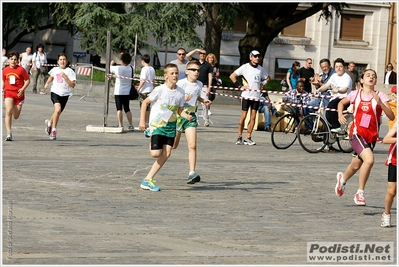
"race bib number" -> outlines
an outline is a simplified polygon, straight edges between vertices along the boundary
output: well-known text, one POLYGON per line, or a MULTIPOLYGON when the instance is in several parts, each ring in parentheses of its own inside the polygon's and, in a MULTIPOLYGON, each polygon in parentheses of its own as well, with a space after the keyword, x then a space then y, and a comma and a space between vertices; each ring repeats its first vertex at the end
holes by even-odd
POLYGON ((360 126, 365 128, 369 128, 370 123, 371 119, 371 115, 367 114, 362 114, 362 117, 360 122, 360 126))
POLYGON ((9 76, 9 80, 10 84, 15 84, 16 82, 16 80, 15 76, 9 76))
POLYGON ((171 110, 165 110, 164 114, 162 116, 162 120, 166 122, 168 122, 173 113, 171 110))

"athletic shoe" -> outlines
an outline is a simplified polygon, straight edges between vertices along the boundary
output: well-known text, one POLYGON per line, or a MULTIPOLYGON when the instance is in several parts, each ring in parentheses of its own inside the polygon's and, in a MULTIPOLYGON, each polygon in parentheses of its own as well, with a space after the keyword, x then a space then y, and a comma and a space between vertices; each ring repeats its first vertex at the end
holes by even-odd
POLYGON ((390 214, 385 214, 387 213, 383 212, 381 218, 381 227, 391 227, 391 218, 390 214))
POLYGON ((150 131, 148 127, 144 132, 144 137, 146 138, 150 138, 151 134, 150 136, 150 131))
POLYGON ((251 145, 256 145, 256 142, 252 141, 251 137, 247 138, 244 140, 244 145, 248 145, 253 146, 251 145))
POLYGON ((51 140, 56 140, 56 131, 54 130, 52 130, 50 137, 51 140))
POLYGON ((345 188, 345 184, 342 184, 341 186, 340 178, 343 177, 343 173, 342 172, 338 172, 336 176, 337 180, 337 182, 335 188, 335 192, 337 196, 341 197, 344 193, 345 188))
POLYGON ((340 134, 342 135, 345 134, 345 131, 342 130, 340 126, 339 128, 337 128, 331 129, 332 134, 333 133, 340 134))
POLYGON ((271 131, 270 127, 267 127, 263 130, 267 132, 271 132, 271 131))
POLYGON ((160 191, 160 187, 159 187, 155 185, 155 181, 152 179, 151 179, 148 181, 143 179, 140 186, 143 189, 153 191, 160 191))
POLYGON ((206 119, 204 125, 205 127, 209 127, 210 123, 209 119, 206 119))
POLYGON ((365 193, 361 193, 357 192, 354 197, 354 202, 358 205, 364 205, 362 206, 366 205, 364 194, 365 193))
POLYGON ((134 126, 133 125, 129 125, 128 127, 128 131, 134 131, 134 126))
POLYGON ((188 176, 187 184, 195 184, 196 182, 200 182, 200 176, 194 172, 188 176))
POLYGON ((40 91, 40 94, 43 95, 47 94, 47 92, 45 91, 40 91))
POLYGON ((382 140, 378 137, 377 136, 377 141, 375 142, 379 143, 382 143, 382 140))
POLYGON ((7 135, 5 141, 12 141, 12 134, 10 133, 8 134, 7 135))
POLYGON ((236 143, 234 144, 239 145, 243 145, 243 142, 242 137, 238 137, 236 143))
POLYGON ((49 135, 50 135, 52 130, 52 126, 48 126, 49 122, 49 121, 47 118, 45 121, 46 129, 45 127, 45 132, 49 135))

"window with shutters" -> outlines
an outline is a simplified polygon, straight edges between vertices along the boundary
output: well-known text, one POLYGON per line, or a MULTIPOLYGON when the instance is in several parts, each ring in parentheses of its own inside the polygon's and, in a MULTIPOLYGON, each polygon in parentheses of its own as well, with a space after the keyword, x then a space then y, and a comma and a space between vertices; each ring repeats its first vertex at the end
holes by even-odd
POLYGON ((296 36, 303 37, 305 36, 306 20, 307 19, 304 19, 287 27, 283 29, 281 33, 282 35, 291 36, 296 36))
POLYGON ((341 16, 341 20, 340 39, 343 40, 363 40, 364 21, 365 17, 364 15, 342 14, 341 16))

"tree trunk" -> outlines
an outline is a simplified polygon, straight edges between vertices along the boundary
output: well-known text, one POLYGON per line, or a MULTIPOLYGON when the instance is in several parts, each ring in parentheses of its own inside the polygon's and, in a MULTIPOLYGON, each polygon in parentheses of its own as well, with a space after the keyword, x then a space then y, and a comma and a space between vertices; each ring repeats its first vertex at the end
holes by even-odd
POLYGON ((204 42, 207 53, 214 53, 217 59, 219 63, 220 60, 220 55, 221 39, 223 30, 220 23, 218 19, 219 11, 219 4, 204 4, 205 8, 205 26, 206 24, 205 33, 205 38, 204 42))

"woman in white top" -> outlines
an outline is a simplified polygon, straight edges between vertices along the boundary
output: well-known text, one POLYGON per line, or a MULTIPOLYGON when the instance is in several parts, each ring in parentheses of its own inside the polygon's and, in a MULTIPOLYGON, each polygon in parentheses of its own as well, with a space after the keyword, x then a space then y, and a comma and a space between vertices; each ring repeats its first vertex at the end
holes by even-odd
MULTIPOLYGON (((33 93, 37 94, 37 89, 38 77, 40 76, 42 81, 44 85, 45 81, 45 74, 46 76, 48 72, 47 63, 47 57, 45 52, 44 51, 44 47, 42 44, 38 44, 36 49, 37 51, 33 54, 32 59, 32 68, 33 88, 33 93)), ((41 94, 47 94, 46 90, 44 90, 39 93, 41 94)))
POLYGON ((33 56, 31 47, 27 47, 26 50, 26 52, 20 54, 20 65, 25 69, 28 74, 30 74, 30 70, 32 66, 32 60, 33 56))
POLYGON ((134 131, 134 128, 132 124, 132 114, 130 110, 130 99, 129 97, 132 84, 132 80, 127 78, 133 77, 133 69, 130 63, 132 59, 129 53, 122 53, 120 57, 122 62, 120 66, 110 66, 110 72, 116 76, 114 91, 115 102, 117 111, 117 116, 119 127, 123 127, 123 118, 122 107, 124 111, 129 124, 128 129, 130 131, 134 131))
MULTIPOLYGON (((345 61, 341 58, 337 58, 334 62, 334 66, 336 73, 334 73, 326 83, 316 90, 316 93, 322 92, 326 90, 331 86, 331 98, 329 103, 327 107, 329 109, 337 109, 339 102, 350 93, 352 86, 352 80, 350 76, 345 72, 345 61)), ((341 132, 340 123, 338 119, 338 115, 337 111, 326 110, 326 117, 328 121, 331 125, 332 132, 341 132)), ((346 105, 343 110, 346 110, 350 105, 346 105)))

